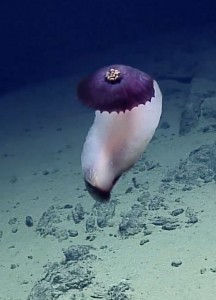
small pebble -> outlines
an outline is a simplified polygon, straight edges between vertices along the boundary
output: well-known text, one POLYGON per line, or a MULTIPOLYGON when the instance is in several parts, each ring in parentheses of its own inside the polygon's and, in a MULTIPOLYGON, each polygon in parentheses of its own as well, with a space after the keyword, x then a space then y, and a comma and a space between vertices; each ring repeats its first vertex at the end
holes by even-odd
POLYGON ((176 229, 178 225, 176 224, 168 223, 162 226, 163 231, 164 230, 169 230, 167 231, 175 230, 176 229))
POLYGON ((49 171, 45 170, 43 171, 43 175, 45 175, 45 176, 49 174, 49 171))
POLYGON ((86 240, 90 241, 94 241, 96 237, 95 235, 87 235, 86 238, 86 240))
POLYGON ((162 129, 166 129, 170 128, 170 126, 168 122, 165 121, 161 123, 160 128, 162 129))
POLYGON ((152 233, 152 231, 148 229, 145 229, 143 233, 144 233, 144 236, 151 235, 152 233))
POLYGON ((15 217, 14 217, 12 218, 8 221, 9 226, 10 225, 12 225, 16 223, 17 222, 17 218, 15 217))
POLYGON ((10 180, 11 183, 16 183, 18 179, 17 176, 12 176, 10 180))
POLYGON ((69 229, 68 232, 68 233, 70 237, 74 237, 78 236, 78 231, 77 230, 73 230, 69 229))
POLYGON ((183 213, 184 211, 184 209, 183 208, 179 208, 174 210, 171 212, 172 217, 173 216, 177 216, 183 213))
POLYGON ((173 261, 171 262, 171 266, 176 267, 180 267, 178 266, 182 265, 182 261, 178 260, 179 261, 173 261))
POLYGON ((126 189, 128 190, 125 191, 125 194, 131 193, 133 189, 134 188, 130 187, 126 189))
POLYGON ((15 264, 11 264, 10 267, 10 269, 14 269, 18 266, 15 264))
POLYGON ((16 227, 12 228, 11 232, 12 230, 12 233, 15 233, 19 230, 17 229, 19 228, 16 227))
POLYGON ((25 222, 26 226, 31 227, 33 226, 33 220, 31 216, 26 216, 25 222))
POLYGON ((214 273, 216 273, 216 267, 212 268, 209 269, 214 273))
POLYGON ((202 268, 201 270, 200 268, 200 274, 204 274, 207 270, 206 268, 202 268))
POLYGON ((149 242, 149 239, 143 239, 140 241, 140 245, 143 245, 149 242))
POLYGON ((198 222, 198 218, 194 215, 195 216, 190 216, 187 222, 189 224, 194 224, 198 222))
POLYGON ((154 220, 152 223, 153 225, 160 226, 164 225, 168 222, 167 221, 166 219, 156 219, 158 220, 154 220))
POLYGON ((69 204, 65 204, 63 208, 66 209, 72 209, 73 207, 73 205, 69 204))

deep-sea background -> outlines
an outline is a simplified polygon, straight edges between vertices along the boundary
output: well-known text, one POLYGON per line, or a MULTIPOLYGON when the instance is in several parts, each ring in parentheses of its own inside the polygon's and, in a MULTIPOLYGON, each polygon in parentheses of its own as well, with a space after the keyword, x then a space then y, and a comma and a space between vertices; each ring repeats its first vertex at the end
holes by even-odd
POLYGON ((215 102, 215 54, 214 3, 209 1, 194 2, 146 1, 90 1, 83 3, 76 1, 1 2, 1 57, 1 94, 0 127, 1 155, 0 159, 1 227, 1 269, 0 294, 1 300, 22 299, 31 292, 30 299, 41 299, 43 294, 47 300, 53 292, 53 298, 68 299, 72 293, 77 295, 75 299, 95 297, 107 299, 130 299, 130 293, 134 299, 173 299, 173 292, 178 300, 183 298, 213 300, 215 293, 215 258, 212 254, 215 247, 214 218, 215 160, 215 102), (120 181, 113 194, 113 201, 105 207, 95 203, 84 190, 79 161, 82 141, 91 122, 92 115, 79 113, 87 111, 75 101, 75 82, 83 75, 103 65, 115 62, 126 63, 153 73, 159 81, 164 94, 164 107, 163 120, 154 140, 138 165, 120 181), (187 94, 191 110, 186 111, 186 122, 181 123, 182 132, 178 131, 180 116, 187 94), (27 215, 33 216, 33 227, 27 227, 24 220, 27 215), (46 276, 42 278, 43 268, 49 261, 57 264, 48 264, 46 276), (172 171, 166 175, 167 165, 172 171), (176 181, 180 184, 179 190, 175 187, 176 181), (210 145, 199 148, 205 142, 210 145), (83 286, 87 287, 83 292, 79 291, 83 286), (200 98, 203 103, 201 111, 200 98))
MULTIPOLYGON (((161 1, 157 0, 111 1, 105 0, 81 1, 77 0, 33 1, 22 0, 10 1, 1 1, 0 12, 0 36, 1 40, 0 57, 0 91, 4 92, 32 82, 42 81, 46 78, 59 77, 67 72, 71 75, 75 70, 65 70, 65 65, 69 62, 76 62, 78 58, 86 57, 89 53, 96 51, 99 53, 125 43, 134 43, 140 40, 145 42, 146 36, 152 36, 164 31, 168 32, 180 28, 198 27, 215 21, 215 1, 204 1, 173 1, 169 0, 161 1)), ((90 67, 93 69, 104 65, 103 59, 90 67)), ((160 52, 160 45, 156 46, 160 52)))

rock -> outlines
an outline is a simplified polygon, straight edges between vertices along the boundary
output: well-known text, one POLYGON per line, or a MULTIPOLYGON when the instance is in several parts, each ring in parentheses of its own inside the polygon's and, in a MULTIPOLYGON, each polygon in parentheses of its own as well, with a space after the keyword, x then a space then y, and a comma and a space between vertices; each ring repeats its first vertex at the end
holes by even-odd
POLYGON ((184 135, 192 131, 192 129, 200 127, 203 120, 206 123, 214 121, 216 116, 216 106, 215 102, 216 88, 215 80, 211 76, 216 72, 210 72, 206 65, 209 65, 211 70, 215 64, 215 62, 208 62, 207 64, 205 60, 205 64, 202 67, 208 75, 207 77, 200 74, 200 75, 194 78, 191 83, 191 87, 189 97, 188 97, 184 111, 182 113, 180 123, 180 134, 184 135))
POLYGON ((152 233, 152 231, 145 226, 143 233, 145 237, 146 236, 153 234, 152 233))
POLYGON ((86 237, 86 241, 87 240, 91 242, 95 240, 96 239, 96 235, 87 235, 86 237))
POLYGON ((200 268, 200 274, 205 274, 207 270, 206 268, 202 268, 201 270, 200 268))
POLYGON ((190 224, 194 224, 198 222, 198 219, 193 209, 188 207, 185 212, 185 216, 188 218, 187 223, 190 224))
POLYGON ((45 237, 48 235, 55 235, 55 234, 57 230, 56 224, 58 224, 62 222, 60 215, 58 212, 58 211, 57 207, 53 206, 50 206, 42 215, 38 222, 36 229, 37 232, 39 232, 41 236, 45 237))
POLYGON ((178 260, 177 261, 173 261, 171 262, 171 266, 176 267, 180 267, 178 266, 182 265, 182 261, 178 260))
POLYGON ((159 210, 161 208, 167 208, 167 207, 164 202, 165 198, 164 200, 164 197, 158 196, 156 196, 152 199, 151 199, 148 205, 148 209, 151 210, 159 210))
POLYGON ((169 231, 174 230, 180 225, 172 223, 171 223, 167 223, 163 225, 162 228, 164 230, 168 230, 169 231))
POLYGON ((65 255, 65 261, 58 263, 56 262, 48 265, 44 275, 41 279, 36 282, 29 295, 27 300, 53 300, 57 299, 62 296, 66 296, 67 292, 73 293, 74 290, 82 290, 91 284, 95 276, 92 271, 91 262, 92 258, 96 259, 96 256, 91 254, 90 250, 94 249, 93 247, 82 245, 78 245, 76 246, 72 246, 67 249, 63 250, 65 255), (86 259, 88 260, 88 264, 85 266, 83 264, 86 259))
POLYGON ((68 233, 70 237, 74 237, 78 236, 78 232, 79 231, 70 229, 69 228, 68 233))
POLYGON ((106 203, 96 202, 93 207, 92 211, 92 215, 93 213, 95 215, 97 224, 99 228, 103 228, 108 226, 108 221, 114 217, 115 216, 115 212, 116 204, 117 204, 115 200, 112 200, 106 203))
POLYGON ((15 264, 11 264, 10 267, 10 269, 16 269, 17 265, 15 264))
POLYGON ((130 289, 129 283, 121 281, 118 285, 113 285, 113 286, 109 288, 108 293, 108 300, 128 300, 131 298, 127 295, 127 291, 131 290, 130 289))
POLYGON ((187 105, 181 115, 180 125, 180 129, 179 131, 180 135, 184 135, 188 133, 194 128, 198 125, 200 113, 201 114, 200 110, 201 102, 202 102, 201 99, 196 99, 198 98, 191 100, 191 102, 187 103, 187 105), (198 103, 195 102, 197 101, 198 103))
POLYGON ((169 129, 170 127, 169 123, 164 121, 163 121, 160 126, 161 129, 169 129))
POLYGON ((184 190, 192 189, 193 186, 199 186, 203 183, 216 182, 216 142, 212 144, 204 145, 192 151, 191 151, 187 159, 181 161, 176 169, 176 170, 168 170, 168 176, 173 178, 176 183, 183 184, 185 185, 184 190))
POLYGON ((96 229, 95 217, 91 216, 87 218, 86 221, 86 232, 91 233, 95 231, 96 229))
POLYGON ((62 207, 65 209, 72 209, 73 207, 74 206, 70 204, 66 204, 62 207))
POLYGON ((158 226, 162 226, 166 224, 169 220, 167 218, 161 217, 157 217, 156 219, 152 221, 152 224, 158 226))
POLYGON ((143 245, 149 242, 149 239, 143 239, 140 241, 140 245, 143 245))
POLYGON ((38 222, 37 227, 36 225, 36 230, 42 237, 46 237, 48 235, 54 236, 56 238, 60 241, 70 238, 68 237, 74 234, 75 237, 78 233, 76 229, 71 228, 73 223, 74 227, 75 225, 72 220, 73 211, 70 205, 58 206, 59 205, 56 206, 52 205, 44 212, 38 222))
POLYGON ((138 204, 134 204, 132 207, 132 209, 124 215, 123 215, 121 223, 119 225, 119 232, 121 236, 126 238, 126 237, 137 234, 137 233, 141 232, 141 231, 145 225, 144 215, 145 216, 146 215, 146 211, 143 206, 138 204))
POLYGON ((210 271, 214 273, 216 273, 216 267, 212 267, 214 268, 210 268, 210 271))
POLYGON ((14 218, 11 218, 8 222, 9 225, 13 225, 17 223, 18 219, 16 217, 12 217, 14 218))
POLYGON ((10 183, 16 183, 18 181, 18 177, 16 175, 12 175, 14 176, 11 176, 10 181, 10 183))
POLYGON ((173 216, 177 216, 183 213, 184 211, 184 209, 183 208, 179 208, 174 210, 171 212, 172 217, 173 216))
POLYGON ((187 222, 189 224, 194 224, 198 222, 198 218, 196 216, 193 216, 189 217, 189 218, 187 222))
POLYGON ((148 202, 150 197, 150 193, 148 192, 143 192, 137 199, 137 200, 141 205, 146 206, 148 202))
POLYGON ((66 262, 71 261, 76 261, 85 260, 89 258, 90 256, 90 250, 94 249, 94 248, 88 245, 73 245, 67 248, 68 249, 63 249, 63 254, 64 252, 66 262))
POLYGON ((63 295, 68 291, 76 289, 81 290, 91 284, 94 276, 91 270, 87 268, 84 268, 75 263, 62 265, 55 262, 54 264, 50 266, 46 273, 44 277, 36 283, 27 299, 30 300, 42 300, 40 299, 46 300, 50 299, 51 300, 56 299, 63 295))
POLYGON ((79 223, 83 220, 84 220, 85 214, 84 210, 81 204, 79 202, 75 207, 74 211, 72 213, 73 219, 76 224, 79 223))
POLYGON ((13 233, 17 233, 18 229, 17 227, 13 227, 11 231, 13 233))
POLYGON ((26 216, 25 222, 26 226, 31 227, 33 226, 33 220, 31 216, 26 216))
POLYGON ((54 290, 52 286, 49 282, 43 280, 38 282, 37 282, 30 293, 27 299, 28 300, 51 300, 56 299, 52 296, 54 295, 54 290))

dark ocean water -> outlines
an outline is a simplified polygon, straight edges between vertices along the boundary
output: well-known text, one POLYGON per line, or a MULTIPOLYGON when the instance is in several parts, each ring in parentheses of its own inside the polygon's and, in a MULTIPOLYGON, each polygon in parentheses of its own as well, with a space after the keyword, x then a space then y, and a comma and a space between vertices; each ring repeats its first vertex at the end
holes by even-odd
POLYGON ((130 0, 119 1, 101 0, 64 0, 30 1, 26 0, 16 1, 1 1, 0 8, 0 92, 4 93, 21 86, 53 77, 61 77, 64 73, 63 65, 68 61, 72 62, 86 54, 96 51, 102 51, 124 43, 130 43, 145 39, 149 35, 156 35, 160 32, 174 30, 180 28, 185 28, 189 31, 195 27, 205 25, 215 21, 215 1, 194 1, 188 1, 130 0))

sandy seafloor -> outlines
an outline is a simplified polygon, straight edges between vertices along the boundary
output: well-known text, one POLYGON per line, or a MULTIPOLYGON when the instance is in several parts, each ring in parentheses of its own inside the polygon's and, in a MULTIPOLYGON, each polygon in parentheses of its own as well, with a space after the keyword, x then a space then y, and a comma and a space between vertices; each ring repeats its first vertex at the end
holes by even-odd
MULTIPOLYGON (((173 181, 166 183, 162 182, 169 170, 177 170, 180 160, 188 159, 190 152, 205 144, 215 143, 216 107, 216 99, 214 94, 208 95, 209 88, 216 91, 216 36, 214 28, 208 27, 168 33, 132 44, 121 45, 104 53, 87 54, 82 60, 67 65, 67 76, 46 81, 3 95, 0 113, 0 229, 0 300, 26 300, 33 288, 46 272, 45 267, 48 263, 60 262, 64 260, 62 249, 74 245, 89 245, 96 248, 90 252, 97 256, 97 260, 87 260, 80 263, 95 274, 92 283, 82 290, 70 289, 66 292, 59 292, 59 299, 92 299, 183 300, 214 300, 216 293, 216 187, 214 179, 186 188, 184 184, 173 181), (80 163, 80 155, 84 139, 95 115, 75 102, 75 89, 77 80, 92 69, 111 63, 119 63, 128 64, 154 75, 158 80, 164 99, 163 112, 161 123, 167 122, 171 127, 159 126, 153 140, 137 165, 120 179, 112 193, 112 201, 117 201, 114 215, 103 229, 98 227, 91 233, 86 232, 86 219, 96 210, 92 209, 95 202, 85 190, 80 163), (207 118, 200 116, 198 124, 188 133, 179 136, 179 127, 182 111, 191 92, 209 98, 214 114, 207 118), (62 222, 48 225, 60 228, 78 230, 78 236, 65 238, 61 241, 53 235, 41 236, 36 230, 40 218, 52 205, 56 214, 61 214, 62 222), (125 238, 118 232, 123 214, 131 210, 133 204, 141 205, 136 199, 140 198, 144 199, 142 205, 145 227, 138 233, 125 238), (175 230, 163 230, 162 226, 152 225, 153 220, 167 218, 177 225, 175 230), (78 202, 85 210, 84 220, 77 224, 73 222, 72 212, 78 202), (123 287, 119 295, 107 296, 109 288, 120 283, 123 287), (26 216, 32 216, 34 223, 32 227, 26 227, 25 222, 26 216), (151 210, 149 206, 157 198, 162 199, 157 208, 151 210), (175 217, 171 215, 172 210, 183 208, 183 213, 175 217), (203 132, 202 127, 210 124, 213 129, 203 132), (188 222, 191 214, 196 217, 197 222, 188 222), (73 205, 72 209, 64 208, 67 203, 73 205), (190 82, 178 79, 192 77, 190 82), (181 262, 180 266, 172 266, 172 262, 177 263, 181 262), (140 241, 148 239, 146 243, 140 245, 140 241), (151 234, 145 235, 147 229, 151 234)), ((31 294, 30 299, 46 299, 46 297, 31 294)), ((53 284, 54 291, 58 290, 58 284, 53 284)))

